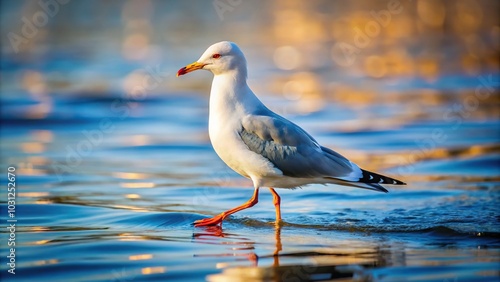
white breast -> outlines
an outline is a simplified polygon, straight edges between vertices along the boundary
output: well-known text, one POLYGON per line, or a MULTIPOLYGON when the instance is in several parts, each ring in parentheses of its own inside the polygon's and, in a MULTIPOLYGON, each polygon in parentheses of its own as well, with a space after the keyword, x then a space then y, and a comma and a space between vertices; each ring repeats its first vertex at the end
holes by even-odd
MULTIPOLYGON (((251 103, 254 101, 241 99, 245 97, 235 97, 234 93, 227 92, 227 88, 221 87, 217 82, 218 76, 215 75, 210 98, 209 121, 209 134, 212 145, 218 155, 228 166, 241 175, 256 181, 261 182, 260 180, 269 176, 275 177, 283 174, 270 161, 260 155, 250 151, 239 135, 241 128, 241 120, 247 113, 247 105, 244 103, 251 103)), ((245 93, 241 91, 238 93, 245 93)))

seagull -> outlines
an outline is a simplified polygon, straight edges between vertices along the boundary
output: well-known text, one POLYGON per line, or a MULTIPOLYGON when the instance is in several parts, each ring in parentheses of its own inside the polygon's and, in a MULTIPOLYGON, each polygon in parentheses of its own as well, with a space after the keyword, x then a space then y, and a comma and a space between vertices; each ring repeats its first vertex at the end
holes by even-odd
POLYGON ((365 170, 338 153, 321 145, 301 127, 268 109, 247 85, 247 64, 244 54, 234 42, 222 41, 210 46, 197 61, 178 70, 177 77, 201 69, 211 71, 214 76, 211 88, 209 107, 209 135, 212 146, 219 157, 233 170, 243 176, 252 180, 254 189, 253 196, 243 204, 212 217, 194 221, 195 227, 219 225, 230 215, 253 206, 258 202, 259 188, 268 187, 273 196, 277 225, 281 224, 281 198, 274 188, 295 188, 311 184, 338 184, 388 193, 382 184, 405 185, 402 181, 365 170))

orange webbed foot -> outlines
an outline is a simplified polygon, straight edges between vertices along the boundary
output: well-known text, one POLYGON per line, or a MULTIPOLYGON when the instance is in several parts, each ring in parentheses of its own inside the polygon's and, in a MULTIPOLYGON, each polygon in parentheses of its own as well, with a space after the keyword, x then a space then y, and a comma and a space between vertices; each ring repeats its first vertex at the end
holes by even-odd
POLYGON ((207 218, 199 220, 197 220, 194 222, 194 226, 197 227, 207 226, 222 225, 223 217, 221 216, 216 216, 212 218, 207 218))

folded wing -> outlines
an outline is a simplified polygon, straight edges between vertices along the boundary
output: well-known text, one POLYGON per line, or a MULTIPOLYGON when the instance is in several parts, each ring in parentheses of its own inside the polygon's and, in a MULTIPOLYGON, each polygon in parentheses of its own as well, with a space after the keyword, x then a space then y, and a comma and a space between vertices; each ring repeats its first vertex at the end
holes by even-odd
POLYGON ((287 176, 301 178, 318 178, 330 180, 334 183, 379 191, 388 192, 378 183, 389 184, 404 184, 403 182, 378 174, 361 169, 355 164, 333 150, 320 146, 315 139, 297 125, 278 115, 252 115, 245 117, 242 121, 242 127, 239 133, 243 142, 247 145, 250 150, 265 157, 287 176))

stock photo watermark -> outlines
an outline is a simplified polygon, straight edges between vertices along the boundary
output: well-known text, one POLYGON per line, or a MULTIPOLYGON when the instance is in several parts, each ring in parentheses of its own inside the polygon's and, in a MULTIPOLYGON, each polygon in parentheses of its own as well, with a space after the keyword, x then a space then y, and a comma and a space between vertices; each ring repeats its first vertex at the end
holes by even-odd
POLYGON ((120 282, 133 281, 141 274, 139 271, 132 271, 124 267, 122 267, 121 270, 112 269, 112 281, 120 282))
POLYGON ((44 27, 49 23, 49 19, 53 18, 60 12, 62 5, 65 5, 71 1, 69 0, 41 0, 37 2, 39 9, 35 12, 29 17, 23 16, 21 19, 22 25, 21 29, 18 33, 10 31, 7 35, 11 46, 15 53, 18 53, 22 44, 27 44, 31 39, 35 38, 38 34, 40 29, 44 27))
POLYGON ((8 269, 7 272, 15 276, 16 272, 16 225, 17 221, 16 216, 16 198, 17 194, 16 189, 16 167, 10 165, 7 169, 7 213, 6 228, 9 234, 8 239, 7 246, 11 248, 8 249, 8 255, 6 256, 8 269))
POLYGON ((81 164, 84 158, 89 156, 95 149, 103 143, 106 135, 112 133, 116 127, 115 122, 124 120, 129 117, 133 108, 137 106, 136 102, 140 102, 147 98, 149 92, 157 88, 171 74, 162 72, 159 65, 153 68, 147 67, 140 71, 142 74, 142 80, 140 84, 133 87, 123 97, 115 99, 110 106, 110 111, 118 116, 111 118, 102 118, 98 124, 98 128, 90 130, 81 130, 82 138, 74 144, 65 146, 65 157, 63 162, 52 162, 52 169, 58 177, 59 181, 62 181, 65 174, 74 173, 81 164))
POLYGON ((235 8, 241 4, 242 4, 243 0, 213 0, 212 4, 220 20, 223 21, 224 19, 224 14, 227 12, 232 12, 235 8))

